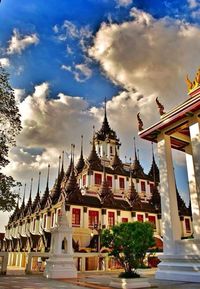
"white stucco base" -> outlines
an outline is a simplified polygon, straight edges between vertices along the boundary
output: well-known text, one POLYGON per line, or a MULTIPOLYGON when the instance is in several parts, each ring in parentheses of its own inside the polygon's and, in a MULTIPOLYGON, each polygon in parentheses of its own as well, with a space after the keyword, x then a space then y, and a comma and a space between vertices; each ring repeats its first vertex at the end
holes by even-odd
POLYGON ((168 280, 184 281, 191 282, 200 282, 200 256, 198 255, 163 255, 158 257, 161 259, 161 263, 158 266, 158 268, 155 277, 157 278, 155 279, 168 280))
POLYGON ((67 254, 65 254, 60 255, 51 255, 49 259, 48 259, 46 263, 46 267, 44 272, 44 276, 47 278, 53 279, 70 278, 77 278, 77 269, 76 269, 72 255, 67 254))
POLYGON ((149 284, 148 279, 144 278, 130 278, 132 279, 121 278, 115 277, 117 278, 112 278, 110 283, 109 286, 116 288, 128 289, 141 288, 147 288, 151 287, 150 282, 149 284))

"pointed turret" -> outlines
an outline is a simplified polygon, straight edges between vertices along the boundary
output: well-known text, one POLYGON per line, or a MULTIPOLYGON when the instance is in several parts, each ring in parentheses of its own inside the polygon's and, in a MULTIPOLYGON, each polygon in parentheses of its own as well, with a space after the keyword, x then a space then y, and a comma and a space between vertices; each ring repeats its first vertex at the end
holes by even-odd
POLYGON ((99 190, 99 195, 101 200, 102 206, 108 206, 114 202, 114 197, 112 192, 109 186, 108 182, 106 178, 105 166, 103 166, 103 178, 102 183, 99 190))
POLYGON ((132 177, 132 172, 130 168, 130 181, 128 193, 128 198, 132 208, 132 210, 137 210, 141 209, 142 205, 140 198, 135 188, 132 177))
POLYGON ((58 176, 56 182, 52 191, 51 197, 52 201, 53 204, 57 203, 58 200, 60 196, 61 192, 61 185, 64 175, 64 169, 63 165, 64 159, 64 154, 63 152, 62 159, 62 167, 61 164, 61 156, 59 156, 59 163, 58 176), (61 169, 60 171, 60 167, 61 165, 61 169))
POLYGON ((107 102, 105 97, 104 115, 104 118, 101 129, 96 133, 95 138, 96 140, 100 140, 104 141, 108 138, 118 141, 117 142, 119 145, 119 140, 117 138, 116 132, 110 128, 110 127, 107 117, 107 110, 106 106, 107 102))
POLYGON ((72 170, 73 166, 73 153, 75 145, 73 144, 71 144, 71 157, 69 166, 65 174, 65 184, 68 179, 72 170))
POLYGON ((47 179, 46 188, 41 200, 40 205, 42 210, 44 208, 49 197, 49 180, 50 168, 50 164, 48 164, 47 179))
POLYGON ((79 187, 77 183, 77 181, 74 170, 74 152, 73 150, 72 157, 72 167, 70 175, 65 187, 64 188, 64 194, 67 198, 70 203, 81 203, 82 199, 82 195, 79 187))
POLYGON ((159 183, 160 180, 159 169, 155 161, 153 146, 153 142, 152 145, 152 164, 149 172, 148 175, 154 182, 159 183))
POLYGON ((145 175, 142 167, 138 158, 136 151, 135 136, 134 139, 134 151, 135 157, 132 167, 133 171, 133 175, 135 178, 142 177, 142 178, 146 176, 145 175))
POLYGON ((78 174, 83 170, 85 163, 83 156, 83 136, 81 136, 81 151, 80 156, 78 162, 76 166, 76 170, 78 174))
POLYGON ((30 192, 28 201, 25 208, 24 213, 25 216, 31 214, 32 210, 32 188, 33 178, 31 178, 30 188, 30 192))
POLYGON ((115 153, 113 158, 111 162, 111 165, 114 169, 119 168, 123 168, 123 166, 122 162, 119 157, 117 151, 116 146, 115 149, 115 153))
POLYGON ((24 215, 25 205, 25 201, 26 187, 26 182, 24 185, 24 191, 22 203, 19 210, 20 210, 20 217, 21 219, 24 215))
POLYGON ((153 188, 151 192, 152 196, 151 194, 150 204, 157 210, 155 211, 160 211, 161 209, 161 200, 160 193, 158 191, 158 187, 157 189, 156 183, 154 183, 153 188))
POLYGON ((95 147, 95 143, 94 138, 93 136, 92 147, 92 149, 88 158, 87 157, 87 161, 86 161, 90 169, 93 170, 98 169, 96 170, 102 169, 101 161, 98 155, 97 154, 95 147))
POLYGON ((33 202, 32 207, 32 213, 36 212, 35 211, 40 209, 40 182, 41 172, 39 172, 38 182, 38 186, 37 193, 33 202))

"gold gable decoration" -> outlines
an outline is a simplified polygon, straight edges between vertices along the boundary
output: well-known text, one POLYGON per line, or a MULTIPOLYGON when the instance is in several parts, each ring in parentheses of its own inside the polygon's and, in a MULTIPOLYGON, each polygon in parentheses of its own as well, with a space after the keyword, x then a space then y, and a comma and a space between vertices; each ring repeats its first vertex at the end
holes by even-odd
POLYGON ((186 83, 188 88, 188 93, 189 93, 196 88, 200 86, 200 68, 199 68, 196 74, 196 76, 193 82, 191 82, 187 75, 186 79, 186 83))

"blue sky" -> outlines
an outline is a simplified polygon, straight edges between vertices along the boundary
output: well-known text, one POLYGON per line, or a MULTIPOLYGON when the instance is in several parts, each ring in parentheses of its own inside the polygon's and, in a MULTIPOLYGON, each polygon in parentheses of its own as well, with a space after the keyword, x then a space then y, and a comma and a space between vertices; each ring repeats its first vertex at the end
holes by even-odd
MULTIPOLYGON (((29 182, 30 178, 34 176, 36 188, 38 170, 41 170, 45 179, 47 164, 52 163, 51 173, 53 182, 56 173, 58 156, 63 149, 69 154, 71 143, 76 143, 76 152, 78 157, 80 145, 80 135, 84 133, 85 156, 90 150, 89 141, 92 135, 92 126, 100 127, 102 119, 104 97, 108 99, 107 108, 111 127, 116 131, 122 142, 121 155, 122 159, 133 156, 133 136, 137 136, 136 112, 140 111, 146 127, 159 120, 159 116, 155 109, 155 99, 158 95, 167 110, 188 98, 184 78, 187 73, 192 80, 199 66, 200 36, 200 1, 196 0, 170 1, 146 0, 58 0, 45 0, 26 1, 2 0, 0 6, 0 63, 10 72, 10 81, 13 86, 22 117, 23 131, 17 139, 17 147, 11 150, 9 155, 11 162, 5 171, 23 182, 29 182)), ((182 154, 176 155, 175 160, 177 184, 183 196, 187 190, 187 182, 184 159, 182 154)), ((140 150, 140 159, 147 173, 151 164, 151 144, 137 139, 137 143, 140 150)), ((64 166, 68 165, 68 159, 64 166)))

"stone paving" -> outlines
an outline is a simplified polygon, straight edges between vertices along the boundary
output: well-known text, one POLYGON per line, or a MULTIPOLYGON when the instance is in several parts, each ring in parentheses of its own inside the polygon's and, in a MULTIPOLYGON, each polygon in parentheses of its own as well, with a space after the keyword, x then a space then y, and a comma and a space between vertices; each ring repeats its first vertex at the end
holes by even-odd
MULTIPOLYGON (((10 271, 7 276, 0 276, 0 289, 65 289, 82 289, 86 288, 101 289, 113 289, 109 285, 111 278, 119 274, 116 272, 90 272, 79 274, 77 279, 52 280, 46 279, 40 274, 34 275, 25 275, 20 273, 20 271, 10 271)), ((148 280, 152 286, 152 288, 163 289, 200 289, 200 284, 196 283, 183 282, 171 281, 159 281, 154 279, 154 270, 144 270, 140 272, 144 276, 148 278, 148 280)))

